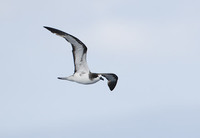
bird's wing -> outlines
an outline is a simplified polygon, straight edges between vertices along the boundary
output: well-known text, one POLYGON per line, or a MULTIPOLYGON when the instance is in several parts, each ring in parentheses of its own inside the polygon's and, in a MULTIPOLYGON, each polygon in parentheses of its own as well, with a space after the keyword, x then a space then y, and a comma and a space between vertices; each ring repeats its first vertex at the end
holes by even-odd
POLYGON ((108 85, 111 91, 114 89, 116 85, 118 80, 118 76, 116 74, 110 73, 102 73, 101 75, 107 79, 108 81, 108 85))
POLYGON ((50 31, 55 34, 60 36, 66 39, 72 46, 72 50, 74 62, 74 66, 75 68, 74 73, 77 72, 88 73, 89 71, 89 70, 86 59, 87 52, 87 48, 83 42, 82 42, 77 38, 69 34, 54 28, 44 26, 44 28, 48 29, 50 31))

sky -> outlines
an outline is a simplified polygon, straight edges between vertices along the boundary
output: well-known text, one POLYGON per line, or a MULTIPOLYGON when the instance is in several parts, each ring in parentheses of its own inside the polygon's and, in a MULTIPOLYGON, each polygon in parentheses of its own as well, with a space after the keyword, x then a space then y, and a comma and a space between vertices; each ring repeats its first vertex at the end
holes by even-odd
POLYGON ((54 1, 40 0, 29 1, 25 0, 1 0, 0 11, 0 26, 1 30, 0 55, 1 70, 0 75, 0 138, 67 138, 95 138, 164 138, 200 138, 200 116, 200 38, 200 2, 196 0, 173 0, 163 1, 153 0, 149 1, 145 0, 108 0, 94 1, 88 0, 80 1, 58 0, 54 1), (92 72, 113 72, 120 78, 116 87, 111 93, 105 80, 92 85, 83 85, 72 82, 58 80, 57 77, 70 76, 74 70, 71 45, 62 38, 54 35, 42 27, 49 26, 62 30, 79 38, 89 48, 87 57, 89 67, 92 72))

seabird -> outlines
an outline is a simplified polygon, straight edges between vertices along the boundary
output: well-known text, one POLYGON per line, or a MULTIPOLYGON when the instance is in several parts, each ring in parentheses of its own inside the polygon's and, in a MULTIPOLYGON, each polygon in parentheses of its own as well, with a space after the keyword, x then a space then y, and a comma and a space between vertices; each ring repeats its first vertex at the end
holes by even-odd
POLYGON ((58 79, 71 81, 83 84, 92 84, 97 82, 100 80, 104 80, 103 77, 105 77, 108 81, 108 85, 111 91, 115 88, 116 85, 118 80, 118 76, 116 74, 112 73, 93 73, 89 70, 86 59, 87 53, 87 48, 83 42, 82 42, 77 38, 69 34, 57 29, 45 26, 43 27, 55 34, 62 37, 72 45, 72 49, 74 64, 74 74, 68 77, 58 77, 58 79))

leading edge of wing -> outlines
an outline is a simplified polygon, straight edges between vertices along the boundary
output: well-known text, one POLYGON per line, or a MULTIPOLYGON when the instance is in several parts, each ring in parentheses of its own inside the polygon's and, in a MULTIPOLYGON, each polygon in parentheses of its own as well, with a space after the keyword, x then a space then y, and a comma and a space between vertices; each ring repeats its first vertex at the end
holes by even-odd
MULTIPOLYGON (((82 62, 84 62, 84 64, 87 64, 86 60, 86 56, 85 55, 87 52, 87 48, 83 42, 82 42, 77 38, 67 33, 57 29, 50 27, 44 26, 44 28, 45 28, 51 32, 66 39, 72 46, 72 50, 74 61, 75 70, 73 71, 75 72, 80 69, 80 66, 83 66, 82 62)), ((85 69, 86 67, 88 71, 89 70, 87 66, 88 65, 84 65, 85 69)))
POLYGON ((116 74, 110 73, 102 73, 100 74, 108 80, 108 85, 111 91, 115 88, 116 85, 118 80, 118 76, 116 74))
POLYGON ((74 40, 75 38, 75 41, 79 43, 81 45, 86 49, 87 49, 87 48, 84 43, 74 36, 72 35, 57 29, 51 27, 43 26, 45 28, 51 32, 56 34, 57 35, 58 35, 66 39, 69 43, 74 44, 74 43, 69 40, 70 39, 66 37, 69 36, 73 38, 74 40))

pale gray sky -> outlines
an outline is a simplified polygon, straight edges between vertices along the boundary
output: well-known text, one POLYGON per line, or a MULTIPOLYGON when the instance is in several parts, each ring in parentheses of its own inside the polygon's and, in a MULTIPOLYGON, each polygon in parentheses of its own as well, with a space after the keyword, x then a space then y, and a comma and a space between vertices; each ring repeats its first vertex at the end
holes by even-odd
POLYGON ((162 1, 154 0, 150 1, 144 0, 140 1, 128 0, 75 1, 61 0, 52 1, 2 0, 0 7, 0 26, 1 30, 0 53, 1 70, 0 75, 0 138, 67 138, 78 138, 82 137, 91 138, 161 138, 200 138, 200 116, 200 38, 200 2, 196 0, 174 0, 162 1), (71 50, 71 45, 64 40, 44 29, 43 25, 57 28, 76 36, 88 46, 88 63, 92 72, 113 72, 119 76, 119 81, 114 91, 110 92, 106 82, 102 81, 93 85, 82 85, 71 82, 58 80, 57 76, 67 76, 73 73, 73 62, 71 50))

